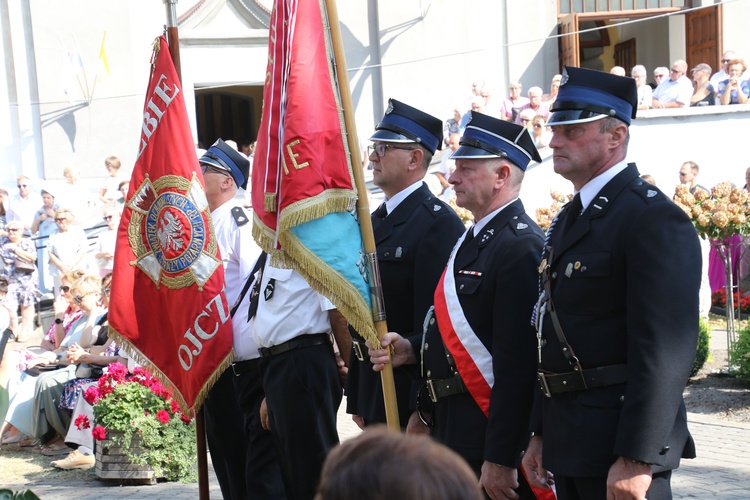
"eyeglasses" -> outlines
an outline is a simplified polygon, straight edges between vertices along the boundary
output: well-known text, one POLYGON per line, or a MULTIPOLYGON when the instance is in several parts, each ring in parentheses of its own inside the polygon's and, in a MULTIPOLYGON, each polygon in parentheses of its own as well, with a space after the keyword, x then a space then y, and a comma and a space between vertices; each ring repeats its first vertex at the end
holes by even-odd
POLYGON ((113 216, 111 215, 107 215, 109 216, 103 216, 103 220, 105 221, 109 221, 113 219, 113 216))
POLYGON ((55 222, 59 223, 63 222, 67 222, 67 218, 63 217, 61 218, 55 218, 55 222))
POLYGON ((525 119, 521 118, 520 121, 520 122, 525 123, 527 123, 531 121, 530 119, 525 119))
POLYGON ((61 293, 67 293, 70 291, 70 287, 66 285, 62 285, 64 286, 60 286, 60 288, 59 288, 61 293))
POLYGON ((110 287, 106 287, 101 289, 101 295, 106 295, 110 293, 110 287))
POLYGON ((20 188, 25 188, 29 186, 26 184, 18 184, 17 186, 20 190, 20 188))
POLYGON ((682 71, 673 68, 671 70, 670 68, 670 73, 679 73, 682 71))
POLYGON ((77 305, 81 305, 84 297, 94 294, 98 294, 100 292, 91 292, 76 296, 73 299, 73 300, 77 305))
POLYGON ((15 232, 19 231, 19 228, 7 228, 7 231, 10 232, 15 232))
POLYGON ((413 151, 415 148, 400 147, 389 144, 380 143, 367 147, 368 158, 374 153, 378 159, 384 157, 388 149, 393 149, 409 151, 413 151))
POLYGON ((201 172, 205 175, 209 170, 218 173, 228 176, 230 175, 228 171, 203 163, 200 164, 201 168, 201 172))

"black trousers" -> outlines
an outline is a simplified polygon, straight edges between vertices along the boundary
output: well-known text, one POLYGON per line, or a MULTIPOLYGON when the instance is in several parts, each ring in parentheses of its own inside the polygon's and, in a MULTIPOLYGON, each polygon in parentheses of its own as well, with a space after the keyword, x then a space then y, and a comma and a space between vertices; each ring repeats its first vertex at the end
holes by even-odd
MULTIPOLYGON (((606 477, 595 477, 591 478, 571 477, 559 476, 555 476, 556 493, 559 500, 597 500, 606 498, 606 477)), ((647 491, 646 498, 650 500, 672 500, 672 494, 670 481, 672 470, 653 474, 651 485, 647 491)))
POLYGON ((260 426, 258 411, 263 397, 260 375, 256 364, 255 369, 236 377, 231 367, 225 371, 210 392, 203 407, 206 423, 206 431, 212 462, 224 499, 240 500, 249 499, 285 499, 285 494, 271 434, 260 426))
POLYGON ((313 499, 318 484, 322 465, 329 450, 339 442, 336 424, 337 411, 342 400, 342 390, 331 344, 327 343, 299 348, 261 360, 263 371, 263 387, 265 392, 271 428, 282 469, 287 498, 291 500, 313 499))

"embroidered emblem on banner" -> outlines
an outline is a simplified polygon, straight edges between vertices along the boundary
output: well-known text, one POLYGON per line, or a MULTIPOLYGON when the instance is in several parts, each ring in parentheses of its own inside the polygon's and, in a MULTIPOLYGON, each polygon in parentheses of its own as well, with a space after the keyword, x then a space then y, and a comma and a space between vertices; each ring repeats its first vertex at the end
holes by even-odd
POLYGON ((133 210, 128 229, 128 240, 137 260, 130 263, 142 271, 158 286, 163 285, 171 289, 182 288, 197 284, 200 291, 221 263, 217 255, 217 242, 208 229, 210 215, 204 190, 194 173, 191 180, 178 176, 163 176, 152 183, 147 175, 127 205, 133 210))

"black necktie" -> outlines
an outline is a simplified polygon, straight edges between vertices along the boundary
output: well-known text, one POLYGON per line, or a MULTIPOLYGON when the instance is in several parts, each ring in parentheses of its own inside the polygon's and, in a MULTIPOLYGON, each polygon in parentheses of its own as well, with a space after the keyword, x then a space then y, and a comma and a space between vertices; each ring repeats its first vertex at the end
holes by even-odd
POLYGON ((467 232, 466 236, 459 249, 459 252, 468 246, 470 243, 474 238, 474 226, 472 226, 467 232))
POLYGON ((373 214, 376 217, 382 220, 383 219, 388 215, 388 214, 385 202, 384 204, 383 202, 373 214))
POLYGON ((250 292, 250 298, 248 316, 248 321, 254 317, 257 312, 260 296, 260 288, 264 269, 267 256, 267 252, 262 252, 256 264, 258 268, 257 271, 254 269, 252 275, 257 272, 257 276, 250 292))
POLYGON ((372 215, 372 222, 373 230, 375 230, 388 215, 386 205, 384 202, 376 210, 372 215))
POLYGON ((562 235, 566 234, 570 228, 580 215, 582 208, 582 203, 580 197, 580 193, 577 193, 571 203, 568 206, 566 210, 565 219, 564 223, 562 227, 562 235))

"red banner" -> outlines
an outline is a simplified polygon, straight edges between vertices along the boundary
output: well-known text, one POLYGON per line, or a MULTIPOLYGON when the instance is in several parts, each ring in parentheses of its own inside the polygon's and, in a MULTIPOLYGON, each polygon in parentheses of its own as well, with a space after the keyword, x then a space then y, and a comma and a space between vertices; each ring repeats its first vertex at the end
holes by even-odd
POLYGON ((253 207, 269 238, 273 233, 319 217, 328 212, 351 210, 356 199, 353 177, 349 169, 348 152, 344 132, 343 117, 334 79, 331 50, 327 38, 326 17, 322 2, 315 0, 275 1, 269 36, 269 55, 264 92, 264 105, 254 158, 253 175, 253 207), (307 210, 313 205, 319 205, 320 210, 307 210))
POLYGON ((199 407, 213 382, 229 364, 233 355, 230 310, 223 291, 224 274, 191 132, 181 84, 170 55, 166 39, 162 36, 155 47, 151 78, 147 90, 137 158, 130 184, 128 200, 119 226, 109 312, 110 332, 143 365, 170 388, 183 409, 199 407))
POLYGON ((370 303, 370 285, 365 275, 361 235, 355 211, 357 197, 341 101, 335 74, 337 69, 346 73, 344 68, 336 68, 325 4, 318 0, 275 1, 269 33, 269 53, 263 99, 263 110, 253 162, 252 191, 254 214, 253 235, 261 247, 271 255, 272 262, 297 270, 313 288, 331 300, 352 325, 366 338, 376 338, 370 303))

